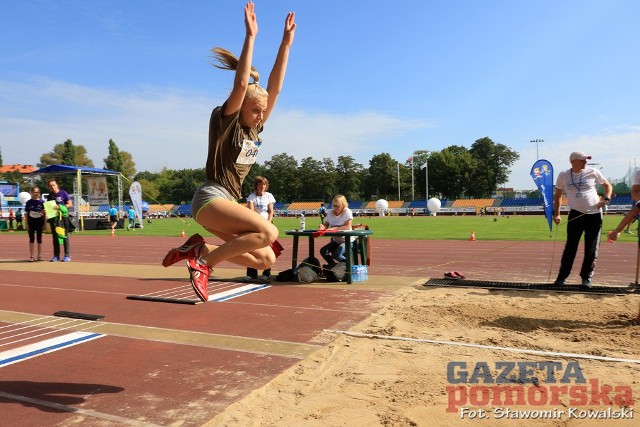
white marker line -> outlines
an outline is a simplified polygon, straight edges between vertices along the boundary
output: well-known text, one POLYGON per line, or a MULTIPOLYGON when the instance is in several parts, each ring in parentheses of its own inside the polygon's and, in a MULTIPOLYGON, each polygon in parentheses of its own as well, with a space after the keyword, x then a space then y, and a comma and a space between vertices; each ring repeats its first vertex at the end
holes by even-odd
MULTIPOLYGON (((74 330, 80 329, 81 330, 86 330, 91 329, 98 326, 100 324, 90 321, 84 321, 85 323, 78 326, 72 325, 71 327, 61 328, 42 328, 32 332, 49 331, 35 335, 31 335, 25 338, 24 338, 6 343, 0 344, 0 347, 24 341, 27 341, 39 337, 56 333, 63 331, 74 330)), ((60 324, 68 323, 70 322, 65 322, 60 324)))
POLYGON ((8 365, 22 361, 41 355, 79 344, 83 342, 103 337, 105 335, 94 333, 75 332, 49 339, 2 352, 0 352, 0 368, 8 365))
POLYGON ((599 356, 595 356, 583 354, 546 351, 508 347, 491 346, 478 344, 436 340, 411 338, 407 337, 391 336, 371 334, 353 332, 338 330, 329 330, 325 329, 326 332, 361 338, 370 338, 427 343, 467 347, 480 348, 492 350, 508 351, 518 353, 538 355, 574 358, 593 360, 617 362, 640 364, 640 360, 599 356))
MULTIPOLYGON (((54 331, 62 329, 64 330, 69 328, 58 328, 58 326, 62 326, 70 323, 75 324, 78 322, 74 320, 69 320, 64 322, 59 322, 54 325, 56 329, 51 328, 53 327, 44 327, 36 328, 34 327, 28 328, 29 330, 0 338, 0 341, 2 341, 20 336, 32 334, 39 331, 54 331)), ((24 327, 20 327, 13 331, 6 331, 9 332, 16 332, 20 330, 25 329, 24 327)), ((50 333, 52 332, 47 332, 50 333)))
POLYGON ((234 298, 253 292, 268 288, 271 285, 246 285, 226 291, 213 294, 209 296, 208 301, 220 302, 228 300, 234 298))
POLYGON ((6 325, 2 326, 0 326, 0 329, 13 328, 17 325, 28 325, 33 323, 33 322, 37 322, 45 320, 47 320, 47 321, 43 323, 47 323, 53 321, 50 316, 44 316, 44 317, 27 320, 23 322, 15 323, 10 323, 6 325))

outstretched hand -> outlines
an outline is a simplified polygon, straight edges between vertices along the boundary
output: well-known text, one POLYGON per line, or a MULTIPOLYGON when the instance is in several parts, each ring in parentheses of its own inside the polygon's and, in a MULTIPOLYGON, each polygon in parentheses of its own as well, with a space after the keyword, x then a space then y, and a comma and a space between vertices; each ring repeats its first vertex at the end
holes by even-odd
POLYGON ((258 26, 256 17, 255 12, 255 7, 253 2, 249 1, 246 5, 244 10, 245 12, 245 20, 246 34, 249 36, 256 36, 258 32, 258 26))
POLYGON ((295 19, 295 12, 289 12, 285 20, 285 24, 283 38, 282 43, 287 46, 291 46, 293 42, 295 33, 296 26, 295 19))
POLYGON ((611 244, 612 243, 617 240, 620 234, 614 230, 615 231, 609 231, 608 234, 608 240, 611 244))

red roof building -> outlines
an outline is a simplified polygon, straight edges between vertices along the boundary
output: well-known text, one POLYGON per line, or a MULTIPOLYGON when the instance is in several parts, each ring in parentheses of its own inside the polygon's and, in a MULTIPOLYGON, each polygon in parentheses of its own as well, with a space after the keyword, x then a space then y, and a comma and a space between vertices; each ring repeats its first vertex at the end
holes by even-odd
POLYGON ((28 174, 33 172, 39 169, 32 165, 12 164, 14 165, 8 165, 0 166, 0 174, 3 173, 19 171, 22 174, 28 174))

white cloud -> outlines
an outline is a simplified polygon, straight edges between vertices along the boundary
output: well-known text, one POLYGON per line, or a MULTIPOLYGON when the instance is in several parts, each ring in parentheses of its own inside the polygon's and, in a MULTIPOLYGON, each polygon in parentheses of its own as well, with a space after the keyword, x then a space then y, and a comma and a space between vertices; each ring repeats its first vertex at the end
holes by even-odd
MULTIPOLYGON (((35 80, 27 83, 2 82, 0 116, 0 142, 4 163, 36 164, 43 153, 50 151, 54 145, 70 139, 77 145, 84 145, 96 167, 102 167, 107 151, 109 139, 113 139, 121 150, 131 153, 139 171, 145 170, 156 171, 165 166, 174 169, 204 167, 207 151, 207 140, 209 116, 215 101, 224 99, 225 93, 215 97, 168 88, 139 88, 118 91, 88 87, 51 80, 35 80)), ((391 150, 389 140, 401 140, 403 134, 430 126, 426 121, 407 120, 374 112, 361 112, 351 115, 340 115, 321 113, 310 113, 298 110, 285 111, 277 108, 262 134, 265 144, 259 160, 263 162, 275 154, 286 153, 300 159, 309 156, 319 158, 349 155, 366 165, 372 155, 391 150)))
POLYGON ((432 126, 428 121, 407 120, 374 112, 361 112, 353 115, 313 114, 297 110, 274 113, 263 133, 265 142, 263 159, 272 157, 272 155, 285 152, 299 160, 306 157, 312 157, 318 159, 329 157, 335 159, 339 156, 350 156, 367 167, 368 161, 373 155, 397 150, 397 143, 391 145, 389 141, 402 141, 404 136, 416 130, 432 126))
MULTIPOLYGON (((636 151, 640 137, 640 126, 620 126, 615 128, 601 130, 599 133, 591 135, 569 135, 561 137, 546 139, 544 143, 539 144, 540 157, 550 161, 554 167, 555 177, 561 171, 570 168, 569 156, 572 151, 583 151, 593 157, 589 162, 597 164, 593 166, 601 169, 606 177, 613 180, 623 178, 627 173, 630 166, 634 167, 640 159, 640 152, 636 151)), ((520 159, 514 164, 509 182, 505 186, 524 190, 536 188, 529 174, 531 167, 535 161, 536 153, 535 144, 520 152, 520 159)))

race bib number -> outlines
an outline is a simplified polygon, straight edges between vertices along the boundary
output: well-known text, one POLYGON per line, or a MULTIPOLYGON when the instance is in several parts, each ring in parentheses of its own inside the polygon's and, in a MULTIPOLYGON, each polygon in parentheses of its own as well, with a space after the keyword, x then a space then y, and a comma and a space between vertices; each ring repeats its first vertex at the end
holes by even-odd
POLYGON ((32 218, 41 218, 43 217, 43 213, 42 212, 30 211, 29 212, 29 216, 32 218))
POLYGON ((261 143, 260 141, 254 141, 245 139, 242 144, 240 152, 236 160, 236 163, 239 164, 251 165, 255 163, 257 158, 261 143))

